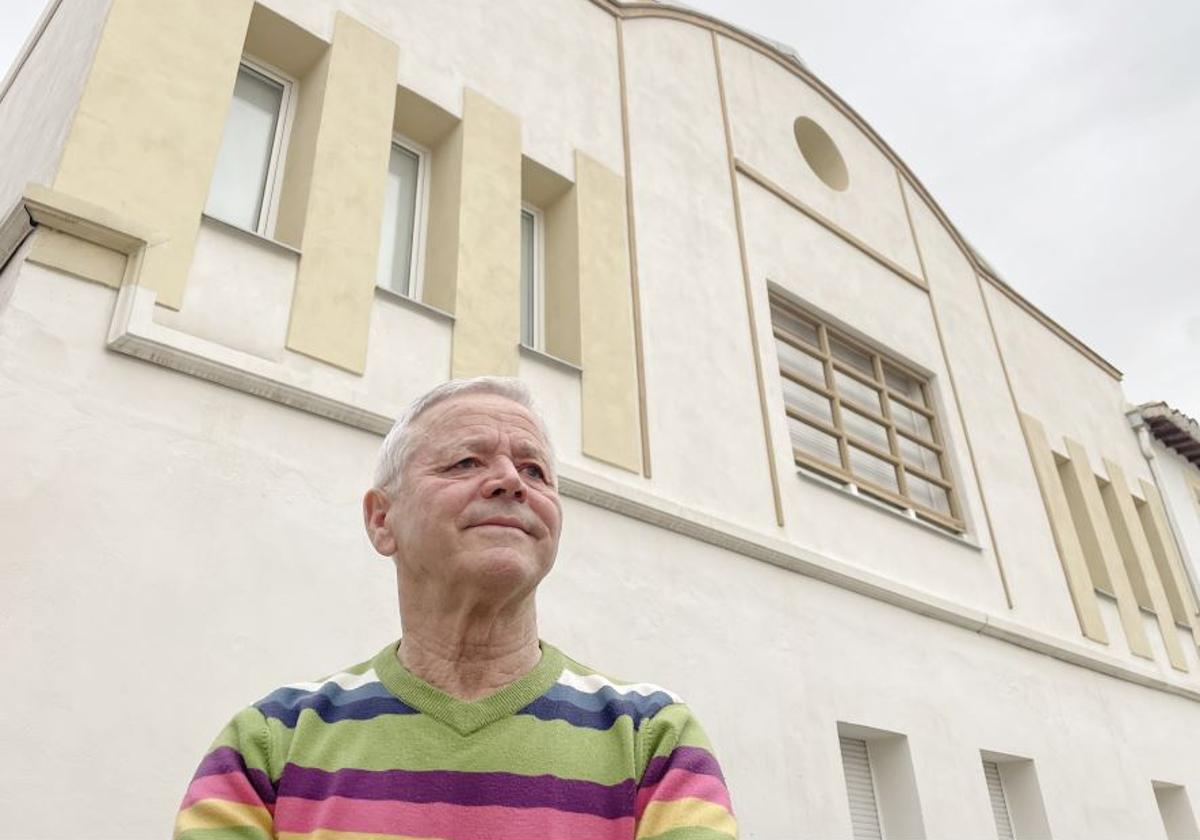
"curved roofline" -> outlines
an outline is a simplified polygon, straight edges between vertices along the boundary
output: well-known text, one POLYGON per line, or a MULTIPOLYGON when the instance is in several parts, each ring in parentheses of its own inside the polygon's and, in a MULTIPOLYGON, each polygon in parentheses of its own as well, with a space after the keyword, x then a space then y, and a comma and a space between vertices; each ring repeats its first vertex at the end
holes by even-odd
POLYGON ((1026 298, 1000 277, 969 243, 924 185, 903 160, 859 114, 811 71, 794 50, 784 51, 779 44, 759 35, 700 11, 650 0, 588 0, 617 19, 664 18, 692 24, 732 39, 772 60, 810 85, 862 131, 893 164, 926 203, 954 240, 977 274, 1065 342, 1118 381, 1124 377, 1121 371, 1026 298))

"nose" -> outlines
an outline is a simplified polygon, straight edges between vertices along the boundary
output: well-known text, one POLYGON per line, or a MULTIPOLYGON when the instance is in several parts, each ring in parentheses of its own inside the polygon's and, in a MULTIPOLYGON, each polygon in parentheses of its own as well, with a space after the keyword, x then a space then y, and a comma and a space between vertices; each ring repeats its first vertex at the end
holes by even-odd
POLYGON ((504 456, 496 459, 492 469, 485 481, 482 492, 485 498, 493 498, 510 496, 517 500, 523 500, 525 496, 525 489, 524 484, 513 462, 504 456))

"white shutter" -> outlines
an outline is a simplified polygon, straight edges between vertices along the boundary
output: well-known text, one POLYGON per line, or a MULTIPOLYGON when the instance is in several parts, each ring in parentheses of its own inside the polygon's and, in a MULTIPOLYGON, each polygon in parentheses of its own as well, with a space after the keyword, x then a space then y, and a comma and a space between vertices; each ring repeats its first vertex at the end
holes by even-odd
POLYGON ((984 760, 983 767, 999 840, 1014 840, 1014 835, 1007 803, 997 762, 984 760))
POLYGON ((840 747, 852 822, 853 840, 882 840, 882 836, 866 742, 864 740, 845 737, 839 737, 840 747))

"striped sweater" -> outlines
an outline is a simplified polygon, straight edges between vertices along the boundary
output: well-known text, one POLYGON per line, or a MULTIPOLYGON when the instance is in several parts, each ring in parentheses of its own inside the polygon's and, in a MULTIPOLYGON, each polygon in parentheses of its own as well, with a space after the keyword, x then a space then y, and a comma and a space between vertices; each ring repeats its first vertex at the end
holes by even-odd
POLYGON ((259 840, 266 838, 345 840, 440 838, 444 840, 650 840, 728 840, 738 834, 722 773, 699 723, 675 694, 653 685, 616 682, 577 663, 543 641, 541 659, 531 672, 487 699, 461 702, 412 675, 397 661, 393 642, 372 659, 320 681, 282 687, 235 716, 213 743, 188 788, 176 820, 175 840, 259 840))

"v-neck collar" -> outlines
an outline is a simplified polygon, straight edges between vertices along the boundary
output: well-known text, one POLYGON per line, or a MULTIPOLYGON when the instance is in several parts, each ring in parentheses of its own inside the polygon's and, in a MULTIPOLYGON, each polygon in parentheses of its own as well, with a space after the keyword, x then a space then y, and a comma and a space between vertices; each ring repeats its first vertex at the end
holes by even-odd
POLYGON ((464 701, 442 691, 413 674, 401 664, 396 654, 399 641, 389 644, 374 657, 371 664, 383 685, 404 703, 453 729, 461 735, 469 735, 503 718, 510 716, 546 692, 559 676, 564 666, 564 658, 560 651, 543 641, 538 641, 543 655, 531 671, 496 693, 475 701, 464 701))

